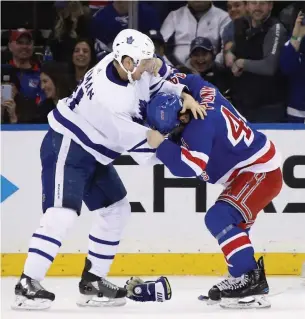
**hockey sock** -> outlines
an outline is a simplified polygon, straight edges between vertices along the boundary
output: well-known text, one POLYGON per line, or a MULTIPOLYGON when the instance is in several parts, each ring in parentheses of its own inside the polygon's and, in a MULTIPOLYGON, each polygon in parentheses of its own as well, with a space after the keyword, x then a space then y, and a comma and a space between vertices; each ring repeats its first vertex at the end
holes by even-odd
POLYGON ((254 250, 249 237, 248 234, 236 226, 231 225, 227 227, 231 229, 223 236, 219 235, 218 242, 222 250, 228 264, 228 269, 230 274, 234 277, 238 277, 252 270, 257 268, 257 264, 254 255, 254 250))
POLYGON ((239 224, 243 221, 242 216, 239 211, 229 204, 228 203, 219 201, 212 206, 206 214, 205 221, 207 227, 211 233, 217 240, 223 252, 228 264, 228 272, 234 277, 238 277, 245 273, 257 268, 257 264, 254 255, 254 250, 247 232, 237 226, 239 224))
POLYGON ((105 277, 109 271, 111 265, 117 252, 123 229, 131 212, 129 201, 125 198, 108 207, 95 211, 95 216, 89 236, 88 259, 92 262, 92 266, 89 272, 99 277, 105 277))
POLYGON ((67 231, 71 228, 77 216, 76 212, 72 210, 64 208, 49 208, 42 217, 40 223, 40 227, 36 230, 31 239, 27 258, 24 267, 24 274, 29 277, 34 279, 40 281, 44 278, 49 268, 53 262, 63 241, 66 236, 67 231))

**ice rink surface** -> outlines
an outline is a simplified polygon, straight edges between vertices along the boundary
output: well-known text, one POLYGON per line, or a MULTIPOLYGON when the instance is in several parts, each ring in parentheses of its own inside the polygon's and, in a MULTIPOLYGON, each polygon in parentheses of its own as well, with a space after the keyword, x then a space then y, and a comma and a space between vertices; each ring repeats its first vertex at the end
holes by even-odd
MULTIPOLYGON (((215 305, 209 306, 196 298, 201 294, 206 294, 213 284, 215 284, 219 278, 215 277, 198 277, 187 276, 183 277, 168 277, 172 286, 173 296, 170 301, 163 303, 136 303, 129 300, 125 306, 116 308, 80 308, 76 306, 75 302, 78 297, 78 278, 47 278, 42 284, 49 290, 56 294, 56 299, 51 309, 44 311, 13 311, 10 307, 14 297, 13 293, 17 278, 1 278, 1 319, 78 319, 82 318, 91 319, 130 319, 134 318, 163 319, 178 319, 182 318, 191 319, 221 318, 230 319, 237 319, 241 318, 250 319, 277 319, 281 318, 290 319, 305 319, 305 285, 301 278, 293 277, 269 277, 270 293, 269 299, 272 305, 270 309, 231 310, 227 309, 222 309, 215 305)), ((124 285, 126 278, 120 277, 111 277, 110 280, 119 285, 124 285)))

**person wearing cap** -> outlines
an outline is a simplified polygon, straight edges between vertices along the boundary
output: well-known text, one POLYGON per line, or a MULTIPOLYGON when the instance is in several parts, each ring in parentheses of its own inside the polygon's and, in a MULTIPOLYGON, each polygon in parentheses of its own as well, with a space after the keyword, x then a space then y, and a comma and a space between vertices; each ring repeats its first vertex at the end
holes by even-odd
POLYGON ((40 88, 40 66, 37 61, 35 61, 33 57, 34 47, 34 43, 32 35, 30 30, 24 29, 19 29, 10 31, 9 45, 8 45, 11 55, 11 59, 6 63, 1 65, 1 70, 2 74, 10 74, 15 73, 19 80, 20 84, 20 94, 24 96, 26 100, 30 103, 38 103, 43 96, 42 92, 40 88))
POLYGON ((227 93, 230 87, 230 80, 231 76, 229 70, 223 67, 215 61, 215 52, 214 48, 210 39, 203 37, 196 37, 191 43, 189 58, 184 65, 188 68, 195 74, 199 74, 207 81, 215 85, 220 91, 222 93, 227 95, 227 93))

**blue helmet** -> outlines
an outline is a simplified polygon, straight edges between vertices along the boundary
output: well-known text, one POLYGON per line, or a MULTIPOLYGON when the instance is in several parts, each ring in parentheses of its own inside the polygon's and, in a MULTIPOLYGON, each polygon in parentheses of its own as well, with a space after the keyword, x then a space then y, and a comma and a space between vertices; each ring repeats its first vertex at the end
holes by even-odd
POLYGON ((163 134, 166 134, 170 132, 177 126, 181 123, 178 118, 178 113, 182 108, 182 104, 181 100, 177 95, 171 94, 161 93, 157 93, 149 102, 147 106, 147 124, 152 128, 157 130, 163 134))

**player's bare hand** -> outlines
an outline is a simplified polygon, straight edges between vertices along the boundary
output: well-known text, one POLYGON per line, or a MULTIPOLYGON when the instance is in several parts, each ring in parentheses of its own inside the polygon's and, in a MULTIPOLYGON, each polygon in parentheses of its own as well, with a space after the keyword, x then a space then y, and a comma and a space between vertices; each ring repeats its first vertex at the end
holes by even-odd
POLYGON ((163 65, 163 61, 162 60, 158 58, 154 58, 154 62, 153 69, 152 71, 153 75, 157 77, 160 69, 161 69, 162 65, 163 65))
POLYGON ((201 105, 190 95, 184 92, 183 92, 181 96, 183 99, 183 107, 180 113, 185 113, 187 109, 188 110, 192 110, 191 111, 195 119, 198 119, 198 113, 201 119, 203 119, 206 115, 207 117, 206 107, 205 105, 201 105))
POLYGON ((149 130, 147 133, 147 141, 150 147, 154 148, 155 149, 159 147, 159 146, 164 140, 165 139, 163 135, 158 131, 154 130, 149 130))

